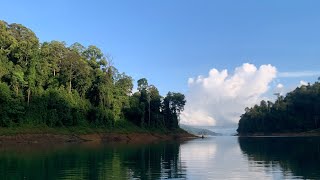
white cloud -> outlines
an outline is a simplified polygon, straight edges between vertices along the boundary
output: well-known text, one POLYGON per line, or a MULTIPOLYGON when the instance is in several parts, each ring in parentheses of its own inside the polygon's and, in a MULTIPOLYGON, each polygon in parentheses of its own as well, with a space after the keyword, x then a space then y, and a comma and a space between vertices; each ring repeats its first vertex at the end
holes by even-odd
POLYGON ((229 74, 227 70, 218 71, 217 69, 211 69, 207 77, 199 76, 196 78, 189 78, 188 82, 189 88, 189 92, 187 95, 187 102, 185 110, 181 115, 181 123, 185 124, 200 125, 229 125, 237 123, 240 115, 244 112, 245 107, 258 103, 261 99, 261 95, 265 93, 269 89, 269 85, 276 76, 277 72, 276 68, 271 65, 263 65, 258 68, 252 64, 245 63, 241 66, 236 68, 235 69, 233 74, 229 74))
POLYGON ((304 85, 305 86, 309 84, 305 81, 301 80, 300 82, 300 86, 304 85))
POLYGON ((193 125, 204 125, 215 126, 216 124, 216 122, 207 112, 200 109, 198 109, 191 112, 185 111, 183 112, 182 117, 184 117, 189 119, 186 119, 182 118, 182 121, 180 121, 184 124, 193 125), (186 120, 187 120, 187 122, 183 121, 186 120), (189 117, 193 117, 192 118, 188 118, 189 117))
POLYGON ((319 76, 320 75, 320 71, 297 71, 295 72, 280 72, 278 73, 278 77, 290 78, 305 77, 319 76))
POLYGON ((278 88, 276 89, 283 89, 284 87, 284 85, 280 83, 279 84, 278 83, 276 87, 278 88))
POLYGON ((280 93, 280 95, 285 95, 288 91, 287 87, 286 89, 285 87, 282 83, 278 83, 273 90, 274 93, 280 93))

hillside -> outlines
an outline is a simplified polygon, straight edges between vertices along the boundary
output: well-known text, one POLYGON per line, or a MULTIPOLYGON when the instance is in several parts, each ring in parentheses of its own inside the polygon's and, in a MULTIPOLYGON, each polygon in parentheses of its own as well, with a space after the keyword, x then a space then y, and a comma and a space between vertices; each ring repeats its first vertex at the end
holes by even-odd
POLYGON ((218 136, 222 134, 216 133, 207 129, 201 128, 196 127, 182 124, 180 124, 180 128, 181 128, 188 132, 188 133, 200 136, 202 135, 209 136, 218 136))
POLYGON ((253 134, 258 133, 262 134, 283 133, 294 133, 313 132, 312 130, 318 129, 320 126, 320 82, 315 82, 314 84, 302 85, 301 87, 297 87, 294 91, 288 93, 285 97, 279 96, 277 100, 274 103, 269 101, 261 101, 260 105, 256 105, 253 107, 245 109, 245 113, 241 117, 238 128, 237 130, 239 134, 253 134))

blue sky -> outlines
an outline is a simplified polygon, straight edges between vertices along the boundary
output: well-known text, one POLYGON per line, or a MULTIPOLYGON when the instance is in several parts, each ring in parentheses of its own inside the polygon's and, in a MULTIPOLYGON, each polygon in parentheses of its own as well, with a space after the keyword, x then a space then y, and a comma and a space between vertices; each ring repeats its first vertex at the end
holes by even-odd
MULTIPOLYGON (((201 75, 208 76, 209 71, 214 68, 218 70, 228 69, 230 75, 236 67, 240 67, 245 63, 254 64, 257 68, 265 64, 270 64, 277 68, 278 75, 269 84, 272 89, 280 83, 289 90, 298 86, 300 81, 314 82, 319 75, 320 67, 320 1, 312 0, 307 1, 287 0, 279 0, 257 1, 249 0, 237 1, 223 0, 219 1, 209 0, 173 0, 149 1, 145 0, 89 1, 70 0, 42 1, 23 1, 12 0, 1 2, 0 18, 10 23, 16 22, 24 25, 32 29, 42 41, 60 40, 71 44, 77 41, 86 46, 92 44, 101 48, 104 53, 112 56, 114 65, 121 71, 130 75, 136 80, 142 77, 146 77, 150 83, 156 85, 163 95, 170 90, 189 93, 188 78, 201 75), (312 76, 306 76, 304 71, 311 71, 312 76)), ((272 94, 272 90, 266 93, 272 94)))
MULTIPOLYGON (((226 0, 220 1, 205 0, 199 1, 194 0, 130 1, 78 1, 74 0, 40 1, 24 1, 10 0, 1 3, 0 18, 10 23, 15 22, 20 23, 32 29, 38 36, 41 41, 60 40, 68 43, 79 42, 85 45, 94 44, 113 57, 115 66, 135 78, 146 77, 164 93, 170 90, 186 92, 187 88, 187 79, 201 74, 206 75, 211 68, 232 70, 246 61, 258 66, 262 64, 271 64, 277 67, 278 71, 315 71, 320 70, 319 58, 320 54, 320 20, 319 1, 277 1, 230 1, 226 0)), ((280 80, 285 84, 291 84, 299 82, 300 78, 288 78, 280 80)), ((317 77, 310 77, 303 80, 314 82, 317 77)))

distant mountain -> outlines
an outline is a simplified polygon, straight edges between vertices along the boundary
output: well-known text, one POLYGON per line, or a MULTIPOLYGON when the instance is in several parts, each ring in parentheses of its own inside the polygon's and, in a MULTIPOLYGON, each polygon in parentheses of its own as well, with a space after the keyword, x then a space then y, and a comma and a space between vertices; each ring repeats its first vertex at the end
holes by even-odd
POLYGON ((185 130, 191 134, 198 135, 213 136, 219 136, 222 134, 216 133, 207 129, 196 127, 188 125, 181 124, 180 127, 181 128, 185 130))

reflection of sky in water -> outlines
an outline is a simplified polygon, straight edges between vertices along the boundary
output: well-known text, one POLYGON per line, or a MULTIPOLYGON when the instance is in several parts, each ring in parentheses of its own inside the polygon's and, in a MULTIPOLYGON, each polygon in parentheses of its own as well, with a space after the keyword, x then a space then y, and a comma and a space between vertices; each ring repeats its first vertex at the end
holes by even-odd
POLYGON ((39 148, 41 147, 0 147, 0 174, 4 177, 10 177, 10 179, 123 179, 209 179, 252 179, 256 180, 265 179, 320 179, 320 137, 280 138, 269 137, 245 138, 241 138, 230 136, 219 136, 209 138, 186 141, 181 143, 173 142, 165 142, 143 145, 127 145, 123 144, 107 146, 92 146, 76 145, 39 148))
POLYGON ((196 126, 194 127, 204 128, 202 129, 207 129, 216 133, 218 133, 224 135, 233 135, 237 133, 236 128, 237 130, 237 125, 233 126, 227 126, 229 127, 221 126, 196 126))
POLYGON ((248 162, 248 158, 242 154, 241 150, 238 144, 237 137, 213 137, 215 138, 198 139, 191 141, 181 145, 180 150, 180 157, 183 164, 185 165, 187 177, 190 179, 283 179, 287 178, 292 175, 287 173, 285 178, 279 166, 265 167, 264 162, 248 162))

